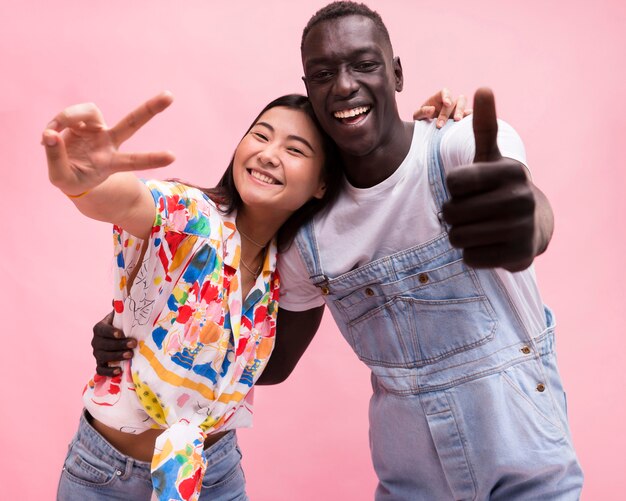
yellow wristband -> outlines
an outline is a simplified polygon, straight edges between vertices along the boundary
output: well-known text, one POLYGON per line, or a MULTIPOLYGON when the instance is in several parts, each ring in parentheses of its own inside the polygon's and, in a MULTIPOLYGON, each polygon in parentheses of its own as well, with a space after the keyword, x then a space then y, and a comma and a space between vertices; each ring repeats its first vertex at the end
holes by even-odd
POLYGON ((64 193, 68 198, 73 199, 81 198, 82 197, 90 192, 90 190, 88 190, 76 195, 72 195, 65 193, 64 193))

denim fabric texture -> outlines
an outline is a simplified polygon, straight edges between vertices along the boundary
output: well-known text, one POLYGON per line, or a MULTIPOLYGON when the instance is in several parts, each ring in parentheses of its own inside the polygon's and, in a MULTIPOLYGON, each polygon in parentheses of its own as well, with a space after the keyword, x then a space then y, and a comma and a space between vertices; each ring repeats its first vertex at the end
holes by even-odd
MULTIPOLYGON (((69 446, 58 487, 57 501, 103 501, 114 500, 133 501, 150 500, 152 493, 150 463, 136 460, 119 452, 102 437, 91 425, 84 412, 79 421, 79 428, 69 446)), ((231 431, 203 452, 209 463, 202 484, 200 501, 246 501, 245 479, 241 465, 241 453, 237 445, 236 433, 231 431)))
POLYGON ((439 211, 442 233, 430 241, 374 261, 336 277, 327 277, 320 259, 313 221, 303 227, 295 241, 314 285, 319 286, 341 332, 360 359, 371 369, 372 395, 369 408, 371 457, 379 479, 376 501, 427 500, 579 500, 583 474, 572 445, 566 416, 565 397, 556 365, 554 347, 554 322, 552 312, 545 307, 546 327, 542 332, 527 332, 496 271, 472 269, 463 263, 461 251, 450 246, 446 225, 441 216, 441 207, 447 196, 439 146, 443 131, 434 132, 429 151, 428 172, 431 192, 439 211))

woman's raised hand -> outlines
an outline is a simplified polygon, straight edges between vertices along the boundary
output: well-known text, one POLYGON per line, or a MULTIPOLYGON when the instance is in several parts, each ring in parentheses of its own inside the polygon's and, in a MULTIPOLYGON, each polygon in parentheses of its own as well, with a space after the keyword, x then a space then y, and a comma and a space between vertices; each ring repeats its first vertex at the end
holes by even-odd
POLYGON ((154 116, 167 108, 174 101, 170 92, 164 92, 152 98, 130 113, 114 126, 108 128, 100 111, 92 102, 70 106, 54 117, 43 132, 42 142, 46 150, 49 178, 52 184, 71 197, 77 197, 95 188, 115 172, 139 170, 167 166, 175 160, 171 152, 124 153, 119 151, 119 147, 154 116))
POLYGON ((436 127, 439 128, 443 127, 448 119, 452 117, 456 122, 472 113, 472 110, 467 108, 467 98, 463 95, 459 95, 458 98, 453 98, 448 88, 443 88, 442 90, 428 98, 420 108, 413 113, 413 120, 437 119, 436 127))

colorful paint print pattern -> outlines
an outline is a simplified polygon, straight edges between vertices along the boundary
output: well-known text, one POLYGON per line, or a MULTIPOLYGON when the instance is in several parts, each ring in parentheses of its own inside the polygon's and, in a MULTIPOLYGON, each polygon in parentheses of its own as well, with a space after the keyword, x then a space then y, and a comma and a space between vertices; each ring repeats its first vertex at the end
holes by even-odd
POLYGON ((274 345, 279 289, 279 279, 276 269, 276 245, 273 241, 267 250, 261 273, 246 299, 242 298, 239 268, 241 241, 235 225, 236 214, 223 215, 202 191, 173 182, 145 181, 155 201, 156 215, 151 237, 145 243, 118 228, 114 229, 115 261, 115 325, 139 341, 132 362, 123 363, 121 376, 114 378, 93 377, 85 389, 83 400, 92 415, 109 426, 131 433, 138 433, 153 428, 166 430, 158 437, 152 464, 154 489, 158 499, 193 500, 199 495, 205 466, 202 454, 204 440, 208 434, 251 425, 252 403, 252 388, 266 364, 274 345), (127 287, 133 273, 137 274, 128 293, 127 287), (141 259, 143 245, 148 245, 141 259))

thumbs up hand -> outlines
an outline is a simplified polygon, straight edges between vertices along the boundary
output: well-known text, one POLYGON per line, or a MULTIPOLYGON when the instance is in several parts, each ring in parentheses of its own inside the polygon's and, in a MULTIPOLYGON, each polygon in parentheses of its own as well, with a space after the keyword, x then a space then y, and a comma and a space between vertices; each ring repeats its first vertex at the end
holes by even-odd
POLYGON ((476 146, 474 161, 471 165, 455 168, 448 173, 446 180, 450 197, 443 207, 443 217, 451 227, 449 234, 451 245, 463 249, 463 259, 468 265, 479 268, 502 267, 510 271, 520 271, 531 265, 534 257, 544 251, 551 237, 553 225, 552 213, 547 199, 530 181, 525 166, 514 160, 502 157, 497 145, 498 124, 493 93, 490 89, 482 88, 477 91, 474 98, 473 126, 476 146))

